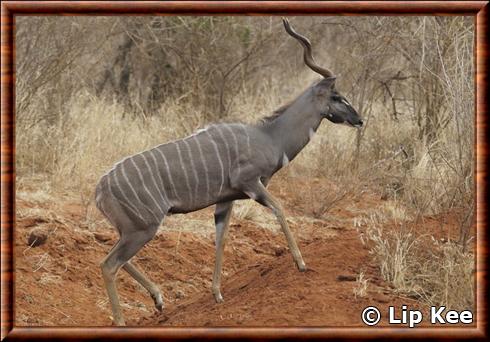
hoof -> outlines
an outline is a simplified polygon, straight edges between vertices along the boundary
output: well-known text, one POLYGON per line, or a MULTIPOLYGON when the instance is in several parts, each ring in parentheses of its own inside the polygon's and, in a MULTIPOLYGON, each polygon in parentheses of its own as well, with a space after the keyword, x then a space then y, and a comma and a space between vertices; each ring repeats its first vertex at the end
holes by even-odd
POLYGON ((154 303, 155 306, 158 311, 162 312, 164 307, 162 295, 159 293, 155 296, 152 295, 152 296, 154 303))
POLYGON ((223 303, 224 301, 224 300, 220 292, 216 293, 215 292, 214 296, 216 303, 223 303))
POLYGON ((297 263, 297 267, 300 272, 306 272, 307 270, 306 266, 304 262, 305 261, 301 261, 298 265, 297 263))
POLYGON ((124 319, 121 318, 117 320, 113 320, 113 325, 118 326, 124 326, 126 325, 124 319))

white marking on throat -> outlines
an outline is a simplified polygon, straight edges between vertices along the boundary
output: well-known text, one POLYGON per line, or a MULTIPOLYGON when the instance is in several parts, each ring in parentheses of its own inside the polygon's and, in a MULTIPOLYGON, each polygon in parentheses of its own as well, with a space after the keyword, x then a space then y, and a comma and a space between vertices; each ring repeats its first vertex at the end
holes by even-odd
POLYGON ((282 163, 282 167, 287 166, 289 164, 289 160, 286 154, 287 153, 283 153, 282 163))
POLYGON ((249 198, 253 200, 257 200, 258 196, 253 192, 247 191, 245 191, 245 193, 248 197, 249 195, 249 198))
POLYGON ((310 128, 309 131, 309 140, 311 141, 313 138, 316 132, 315 131, 313 128, 310 128))

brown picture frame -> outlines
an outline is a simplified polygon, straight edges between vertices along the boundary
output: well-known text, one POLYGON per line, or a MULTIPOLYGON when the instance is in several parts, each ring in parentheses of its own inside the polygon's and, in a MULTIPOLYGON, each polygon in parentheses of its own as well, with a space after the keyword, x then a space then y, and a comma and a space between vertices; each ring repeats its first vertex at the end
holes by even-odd
POLYGON ((487 308, 486 304, 488 268, 486 259, 488 255, 487 216, 485 198, 487 191, 487 164, 488 152, 486 140, 487 132, 486 115, 487 109, 488 49, 488 1, 259 1, 183 1, 149 2, 60 1, 56 2, 28 1, 6 1, 1 4, 1 300, 1 339, 15 340, 36 339, 56 339, 77 340, 100 339, 138 339, 143 338, 164 339, 205 338, 256 338, 267 339, 290 338, 396 338, 408 337, 467 338, 481 339, 488 338, 487 308), (295 327, 287 328, 223 328, 131 327, 127 328, 101 327, 14 327, 14 289, 15 281, 13 248, 15 231, 15 93, 14 89, 15 75, 15 44, 14 40, 15 16, 20 15, 333 15, 465 15, 474 16, 476 25, 475 67, 476 71, 475 85, 476 89, 475 116, 476 132, 475 136, 476 156, 477 235, 476 276, 477 322, 474 328, 451 327, 443 328, 431 328, 421 327, 416 329, 380 327, 350 328, 295 327))

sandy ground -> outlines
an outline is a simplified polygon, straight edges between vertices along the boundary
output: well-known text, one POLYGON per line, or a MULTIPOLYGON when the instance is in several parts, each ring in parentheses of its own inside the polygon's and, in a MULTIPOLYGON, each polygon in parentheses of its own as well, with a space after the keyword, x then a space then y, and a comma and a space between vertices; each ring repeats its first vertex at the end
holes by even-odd
MULTIPOLYGON (((229 237, 226 245, 222 289, 225 303, 215 304, 210 290, 214 258, 213 208, 186 215, 168 217, 157 235, 133 260, 162 290, 166 307, 162 313, 156 312, 152 300, 143 288, 122 271, 118 274, 118 288, 123 309, 128 325, 185 326, 362 326, 361 311, 368 306, 376 306, 384 315, 391 304, 399 308, 403 304, 415 309, 427 310, 425 306, 415 300, 398 296, 383 279, 367 247, 362 243, 355 225, 356 219, 386 203, 380 195, 366 190, 340 199, 327 213, 314 217, 313 210, 297 187, 308 187, 320 200, 323 194, 336 190, 327 182, 316 179, 311 181, 297 180, 296 187, 287 187, 283 179, 272 183, 270 189, 282 202, 308 268, 305 273, 297 272, 284 237, 270 212, 248 201, 241 205, 232 219, 229 237), (361 274, 368 280, 365 295, 354 294, 361 284, 356 279, 361 274)), ((15 262, 16 266, 15 307, 16 326, 106 326, 112 324, 110 308, 98 265, 118 238, 116 232, 90 205, 84 206, 70 194, 47 195, 34 185, 17 193, 17 212, 15 262), (46 242, 37 247, 30 246, 28 240, 34 231, 47 234, 46 242)), ((419 230, 441 238, 457 233, 455 221, 428 217, 419 230)))

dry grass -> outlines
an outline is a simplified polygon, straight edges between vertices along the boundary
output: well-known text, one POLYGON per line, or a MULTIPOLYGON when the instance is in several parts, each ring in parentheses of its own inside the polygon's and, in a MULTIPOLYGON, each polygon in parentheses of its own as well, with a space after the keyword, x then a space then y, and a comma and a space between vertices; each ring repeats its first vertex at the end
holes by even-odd
POLYGON ((361 298, 366 296, 367 292, 369 279, 365 278, 364 272, 360 272, 356 279, 355 288, 354 286, 353 291, 355 298, 359 297, 361 298))
POLYGON ((454 310, 474 310, 474 302, 475 288, 474 279, 475 261, 473 252, 466 252, 462 246, 451 241, 440 241, 431 236, 417 235, 410 228, 411 221, 399 221, 395 217, 385 210, 381 210, 361 220, 356 225, 360 231, 362 241, 369 247, 371 252, 378 262, 382 276, 394 286, 396 292, 418 299, 430 305, 439 306, 443 305, 454 310))

